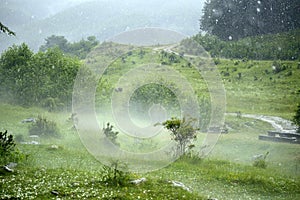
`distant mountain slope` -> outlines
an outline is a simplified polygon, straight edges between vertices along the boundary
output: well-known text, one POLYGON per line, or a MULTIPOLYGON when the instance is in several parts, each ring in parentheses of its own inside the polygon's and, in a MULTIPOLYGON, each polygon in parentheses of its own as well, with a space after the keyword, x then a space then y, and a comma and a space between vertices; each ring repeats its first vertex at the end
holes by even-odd
POLYGON ((82 3, 79 5, 69 8, 48 18, 37 21, 34 21, 17 27, 13 30, 18 34, 15 38, 2 35, 0 39, 1 46, 0 51, 2 51, 14 43, 27 42, 29 46, 35 50, 43 43, 45 38, 51 35, 64 35, 67 39, 72 41, 81 39, 94 34, 99 40, 103 40, 121 32, 142 27, 157 27, 169 29, 181 32, 185 34, 192 35, 198 33, 199 27, 199 19, 201 14, 202 4, 202 0, 179 0, 167 1, 153 0, 149 1, 129 0, 97 0, 82 3))
POLYGON ((89 1, 87 0, 0 0, 0 19, 3 23, 7 24, 11 27, 15 27, 27 23, 38 20, 44 19, 73 6, 77 5, 84 1, 89 1))

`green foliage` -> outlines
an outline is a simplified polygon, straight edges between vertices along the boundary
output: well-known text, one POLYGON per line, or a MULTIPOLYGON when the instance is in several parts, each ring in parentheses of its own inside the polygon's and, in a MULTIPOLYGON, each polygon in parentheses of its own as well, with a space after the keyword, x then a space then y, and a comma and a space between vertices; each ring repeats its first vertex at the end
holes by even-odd
POLYGON ((0 132, 0 153, 1 157, 4 157, 8 155, 6 154, 10 154, 11 151, 13 151, 16 144, 15 143, 12 135, 8 135, 7 130, 4 132, 0 132))
POLYGON ((118 146, 119 146, 119 143, 115 140, 117 139, 117 135, 120 133, 118 132, 113 131, 113 125, 110 125, 109 121, 106 125, 107 126, 102 128, 104 129, 102 130, 104 135, 114 144, 118 146))
POLYGON ((182 120, 177 118, 171 118, 171 119, 164 122, 162 124, 165 128, 171 132, 172 139, 178 143, 177 147, 175 150, 175 156, 179 156, 183 155, 193 148, 192 141, 196 139, 196 132, 198 129, 193 127, 195 126, 193 125, 194 121, 195 120, 183 118, 182 120))
POLYGON ((57 47, 67 54, 67 55, 79 57, 78 58, 83 60, 92 49, 93 48, 98 45, 99 42, 97 41, 95 36, 91 36, 87 37, 87 41, 83 39, 78 42, 71 43, 63 36, 57 36, 53 35, 45 39, 46 43, 45 44, 41 46, 39 50, 44 52, 51 48, 57 47))
POLYGON ((32 135, 45 136, 49 137, 58 136, 59 134, 59 130, 57 125, 56 122, 49 120, 45 117, 39 115, 36 120, 31 126, 30 124, 29 130, 29 134, 32 135))
POLYGON ((259 160, 255 160, 253 164, 254 167, 262 168, 266 168, 267 166, 267 164, 265 160, 263 159, 257 159, 259 160))
POLYGON ((136 90, 134 92, 130 99, 130 105, 132 108, 132 112, 136 112, 139 116, 147 117, 149 115, 148 111, 150 110, 152 106, 157 104, 161 105, 169 111, 169 115, 173 114, 174 115, 178 113, 180 106, 175 94, 174 93, 169 87, 173 87, 172 86, 166 87, 162 84, 150 83, 151 84, 146 84, 140 87, 136 90))
MULTIPOLYGON (((271 125, 261 121, 243 117, 240 119, 235 116, 226 116, 226 123, 230 129, 230 134, 222 135, 210 156, 197 161, 187 155, 166 167, 155 171, 140 175, 131 174, 130 178, 135 180, 143 176, 148 180, 140 185, 131 184, 124 187, 114 187, 107 186, 102 182, 104 173, 101 165, 83 146, 77 134, 67 128, 62 129, 63 138, 40 138, 43 145, 18 145, 17 147, 30 155, 25 162, 19 163, 16 172, 9 176, 1 176, 1 188, 0 199, 16 198, 29 199, 51 199, 55 198, 68 199, 137 199, 139 195, 141 199, 208 199, 208 197, 220 199, 239 199, 243 198, 252 199, 299 199, 300 190, 299 169, 299 145, 267 142, 259 142, 257 137, 271 128, 271 125), (250 158, 259 151, 270 151, 270 159, 267 170, 251 166, 250 158), (187 192, 181 188, 172 186, 168 180, 180 181, 191 188, 193 192, 187 192), (62 148, 57 151, 48 150, 53 143, 62 148), (58 191, 58 196, 51 194, 52 189, 58 191), (241 190, 245 196, 241 196, 241 190), (223 160, 215 160, 218 158, 223 160)), ((32 107, 26 108, 4 104, 0 104, 0 108, 5 114, 0 117, 0 126, 8 125, 7 129, 15 133, 22 133, 26 131, 27 126, 17 122, 24 117, 43 110, 32 107)), ((48 113, 50 118, 57 119, 67 127, 71 126, 65 119, 69 117, 69 113, 60 112, 58 113, 48 113)), ((206 135, 199 133, 195 149, 196 152, 198 145, 203 143, 202 136, 206 135)), ((267 67, 271 66, 272 62, 268 62, 267 67)))
POLYGON ((21 173, 16 173, 12 179, 10 176, 3 176, 1 177, 3 189, 1 188, 3 192, 0 195, 0 199, 14 199, 18 198, 27 199, 82 199, 125 200, 148 199, 163 199, 168 200, 178 199, 201 200, 208 199, 203 197, 196 192, 191 193, 178 187, 175 187, 166 181, 155 178, 147 179, 145 183, 138 185, 132 184, 128 184, 125 186, 107 185, 100 181, 98 181, 102 174, 99 170, 92 171, 81 169, 77 170, 69 168, 58 168, 54 169, 44 168, 35 168, 26 168, 20 170, 21 173))
POLYGON ((117 160, 118 161, 113 161, 111 164, 111 166, 104 166, 102 167, 103 173, 102 182, 103 182, 108 186, 114 186, 118 187, 119 186, 123 187, 129 185, 130 175, 130 173, 125 171, 123 171, 126 167, 124 164, 117 160))
POLYGON ((53 35, 45 39, 46 43, 45 44, 41 46, 39 50, 41 51, 45 51, 50 48, 57 47, 61 49, 62 51, 66 51, 68 49, 67 44, 68 43, 67 38, 66 40, 64 36, 57 36, 53 35))
POLYGON ((297 132, 300 133, 300 104, 298 104, 298 105, 294 118, 293 116, 293 121, 296 125, 298 128, 297 127, 297 132))
POLYGON ((190 49, 189 51, 200 54, 201 50, 195 46, 196 47, 190 46, 190 40, 194 40, 200 44, 205 50, 209 52, 212 57, 216 57, 233 58, 247 60, 295 60, 299 59, 300 51, 300 29, 278 34, 273 34, 245 38, 234 41, 223 41, 215 36, 207 34, 203 35, 199 34, 195 36, 190 39, 183 40, 180 45, 186 46, 190 49))
POLYGON ((267 166, 266 159, 269 153, 268 151, 263 157, 256 158, 253 163, 254 168, 255 167, 262 168, 266 168, 267 166))
POLYGON ((23 87, 26 78, 26 73, 31 67, 30 62, 33 56, 33 53, 26 44, 23 43, 19 46, 14 45, 7 50, 1 55, 0 62, 0 88, 1 96, 16 101, 23 99, 22 91, 19 87, 23 87))
MULTIPOLYGON (((200 155, 194 152, 193 151, 192 149, 191 151, 190 151, 187 153, 181 156, 176 162, 185 162, 191 164, 196 165, 200 164, 203 160, 203 157, 200 155)), ((191 147, 194 148, 194 147, 195 146, 191 147)), ((192 148, 190 147, 189 147, 190 149, 192 148)))
POLYGON ((25 155, 15 148, 16 144, 14 140, 14 139, 13 135, 7 133, 9 132, 5 131, 4 132, 0 132, 0 165, 5 165, 9 163, 10 162, 17 162, 23 160, 25 157, 25 155))
POLYGON ((39 52, 35 54, 29 49, 27 45, 23 43, 19 46, 14 45, 7 50, 1 55, 0 61, 0 76, 1 80, 0 85, 1 90, 0 91, 2 97, 8 99, 9 102, 27 106, 34 105, 42 106, 47 108, 51 111, 60 109, 65 106, 70 106, 73 88, 74 80, 77 74, 80 64, 78 60, 74 58, 64 56, 62 52, 57 48, 50 49, 45 52, 39 52))
POLYGON ((274 75, 275 74, 279 73, 287 69, 287 66, 286 65, 282 65, 280 61, 273 61, 272 67, 274 75))
POLYGON ((245 37, 266 34, 270 34, 278 33, 300 28, 300 20, 298 7, 299 3, 298 0, 275 0, 253 1, 243 0, 239 1, 233 0, 229 0, 225 1, 221 0, 211 0, 205 2, 200 28, 204 31, 217 36, 223 40, 237 40, 245 37))

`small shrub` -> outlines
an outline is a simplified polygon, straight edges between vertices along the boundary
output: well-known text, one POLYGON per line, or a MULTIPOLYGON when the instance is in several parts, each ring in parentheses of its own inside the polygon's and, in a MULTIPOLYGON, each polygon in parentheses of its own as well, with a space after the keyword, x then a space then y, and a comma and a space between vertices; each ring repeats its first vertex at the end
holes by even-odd
POLYGON ((200 164, 203 160, 201 155, 198 153, 196 153, 192 151, 189 152, 181 156, 178 160, 179 161, 185 162, 196 165, 196 164, 200 164))
POLYGON ((42 106, 47 109, 48 109, 49 112, 57 111, 62 110, 65 105, 61 102, 60 101, 58 98, 52 98, 50 97, 46 99, 42 102, 42 106))
POLYGON ((14 149, 15 145, 16 145, 14 141, 13 136, 7 133, 7 129, 5 132, 0 132, 0 153, 1 157, 4 157, 11 153, 14 149))
POLYGON ((38 116, 35 123, 32 124, 29 128, 29 134, 31 135, 48 136, 52 136, 50 137, 57 136, 58 136, 59 132, 57 124, 53 121, 51 121, 42 116, 38 116))
POLYGON ((280 61, 274 61, 272 65, 272 69, 274 74, 280 73, 281 72, 287 69, 287 66, 286 65, 282 65, 280 61))
POLYGON ((249 69, 253 67, 255 65, 252 63, 248 65, 247 68, 249 69))
POLYGON ((239 72, 237 78, 240 79, 242 78, 242 74, 243 73, 239 72))
POLYGON ((109 124, 111 123, 107 123, 106 126, 107 127, 102 129, 104 130, 102 130, 104 135, 114 144, 118 146, 119 146, 119 143, 115 140, 117 139, 117 135, 120 133, 116 131, 113 131, 113 126, 109 124))
POLYGON ((260 160, 255 160, 253 164, 254 167, 262 168, 266 168, 267 166, 266 161, 263 159, 258 159, 260 160))
POLYGON ((221 63, 221 62, 219 58, 213 58, 213 60, 216 66, 217 65, 221 63))
POLYGON ((246 57, 245 56, 242 60, 242 62, 248 62, 248 58, 246 57))
POLYGON ((6 130, 5 132, 0 132, 0 165, 5 165, 9 162, 17 162, 25 158, 25 155, 21 153, 18 149, 15 148, 16 144, 14 140, 13 135, 8 134, 6 130))
POLYGON ((268 156, 269 152, 267 152, 263 157, 255 159, 253 163, 253 166, 256 167, 265 169, 267 167, 266 158, 268 156))
POLYGON ((230 76, 230 73, 228 72, 224 72, 223 75, 226 76, 230 76))
POLYGON ((234 65, 239 65, 240 61, 236 60, 238 61, 234 61, 234 65))
POLYGON ((292 74, 292 71, 288 71, 290 72, 287 72, 285 76, 292 76, 293 72, 292 74))
POLYGON ((126 165, 117 160, 118 161, 113 161, 111 164, 111 166, 103 166, 103 177, 102 182, 103 182, 108 186, 117 186, 115 187, 121 186, 125 186, 129 184, 130 177, 130 173, 125 171, 126 165))

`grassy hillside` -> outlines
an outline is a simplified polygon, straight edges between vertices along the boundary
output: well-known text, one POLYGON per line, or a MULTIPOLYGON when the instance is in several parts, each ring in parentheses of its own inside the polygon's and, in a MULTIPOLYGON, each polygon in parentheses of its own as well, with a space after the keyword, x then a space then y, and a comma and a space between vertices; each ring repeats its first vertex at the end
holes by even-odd
POLYGON ((240 111, 243 113, 252 113, 269 115, 280 116, 289 119, 291 119, 295 112, 297 104, 299 103, 300 94, 299 90, 300 80, 300 70, 298 62, 288 61, 281 61, 279 64, 283 70, 279 72, 275 72, 274 68, 277 64, 272 61, 250 61, 244 62, 240 60, 221 60, 217 65, 223 78, 227 95, 227 112, 233 112, 240 111))
POLYGON ((138 195, 142 199, 183 199, 207 199, 208 197, 222 199, 298 199, 300 190, 299 169, 299 158, 297 153, 300 149, 299 145, 289 144, 280 144, 262 141, 258 141, 257 135, 270 129, 270 125, 259 121, 245 118, 227 117, 226 121, 231 127, 229 134, 223 135, 209 157, 202 159, 194 159, 184 158, 177 161, 166 168, 145 174, 127 174, 130 180, 145 177, 147 181, 139 185, 114 186, 106 185, 106 175, 107 171, 103 170, 101 163, 94 159, 86 150, 80 141, 76 132, 71 129, 72 123, 68 122, 69 113, 50 113, 37 108, 24 108, 16 106, 1 104, 0 111, 7 114, 1 116, 0 127, 7 129, 15 136, 22 135, 25 141, 31 141, 28 132, 28 125, 20 122, 24 117, 36 117, 37 114, 41 114, 58 123, 61 133, 59 138, 39 138, 40 145, 17 144, 17 148, 28 155, 27 159, 20 162, 12 174, 0 169, 0 198, 41 199, 49 198, 76 199, 86 198, 91 199, 110 199, 114 198, 121 199, 137 199, 138 195), (269 151, 270 155, 267 159, 267 169, 253 167, 252 156, 269 151), (186 191, 181 188, 174 187, 168 182, 172 180, 179 181, 192 189, 192 193, 186 191))
MULTIPOLYGON (((283 117, 287 119, 291 119, 295 112, 298 102, 299 104, 300 90, 299 86, 300 84, 300 64, 296 61, 260 61, 250 60, 222 59, 214 58, 213 60, 221 76, 226 92, 227 112, 237 112, 278 116, 283 117)), ((197 94, 199 102, 203 98, 208 96, 207 89, 203 80, 197 70, 191 65, 190 67, 191 58, 187 56, 182 56, 176 55, 177 62, 170 62, 171 53, 166 53, 166 57, 162 58, 163 49, 167 47, 150 49, 149 48, 134 50, 129 50, 134 47, 127 48, 116 46, 115 49, 111 47, 110 52, 116 51, 123 48, 124 53, 130 51, 130 55, 126 54, 117 59, 108 67, 101 80, 106 82, 106 94, 109 95, 113 90, 119 78, 129 70, 148 62, 157 63, 163 68, 164 66, 173 68, 182 74, 191 83, 197 94), (140 55, 141 50, 145 51, 145 55, 140 55)), ((100 66, 101 60, 108 44, 104 44, 97 47, 87 60, 88 64, 93 67, 100 66)))
MULTIPOLYGON (((27 108, 0 103, 0 131, 7 130, 18 140, 17 148, 27 156, 20 162, 13 172, 6 172, 4 168, 0 168, 0 199, 16 198, 25 199, 98 199, 207 199, 211 198, 224 199, 300 199, 300 159, 299 155, 300 145, 296 144, 266 142, 258 140, 258 135, 263 134, 272 129, 271 125, 262 121, 248 118, 233 116, 226 116, 225 123, 228 129, 228 134, 221 135, 211 154, 206 158, 192 157, 183 157, 165 168, 144 174, 138 173, 126 173, 119 176, 117 180, 123 184, 114 184, 113 172, 106 168, 89 153, 82 143, 70 120, 71 113, 65 112, 50 112, 34 107, 27 108), (43 137, 35 138, 29 137, 29 124, 20 122, 25 118, 36 117, 41 115, 57 123, 59 130, 59 137, 43 137), (254 167, 256 155, 269 153, 264 161, 266 167, 254 167), (179 181, 192 190, 189 192, 179 187, 173 187, 170 181, 179 181), (132 180, 143 177, 148 180, 138 185, 127 183, 132 180), (39 145, 27 144, 23 143, 37 140, 39 145)), ((199 63, 206 64, 207 58, 188 55, 178 55, 175 48, 165 46, 143 47, 136 47, 105 42, 96 47, 85 61, 86 65, 99 71, 105 63, 110 62, 98 83, 96 93, 96 112, 100 125, 104 122, 114 122, 114 117, 110 112, 111 101, 114 92, 123 93, 129 93, 135 84, 146 79, 142 74, 147 74, 160 86, 152 85, 145 87, 137 87, 128 100, 128 105, 135 109, 132 115, 137 118, 142 117, 137 123, 149 121, 147 117, 152 104, 162 104, 167 110, 168 117, 178 112, 176 96, 161 85, 165 84, 171 88, 177 86, 167 82, 160 82, 159 75, 168 72, 168 68, 175 70, 185 77, 195 91, 194 95, 200 103, 200 112, 209 114, 210 110, 209 92, 204 80, 192 63, 199 63), (131 72, 137 76, 127 79, 121 91, 119 82, 131 72), (158 89, 161 93, 156 94, 152 88, 158 89), (139 103, 143 106, 138 107, 139 103)), ((279 116, 290 119, 294 113, 299 96, 300 74, 299 63, 294 61, 284 61, 278 62, 268 61, 217 59, 209 60, 214 63, 219 71, 226 90, 227 112, 238 112, 279 116)), ((157 138, 149 142, 153 146, 139 145, 134 141, 126 140, 126 135, 120 130, 117 140, 123 150, 134 152, 152 151, 168 143, 169 137, 157 138)), ((206 134, 199 131, 195 152, 201 152, 202 144, 206 134)), ((188 100, 191 94, 187 95, 178 100, 188 100)), ((172 80, 182 83, 178 76, 172 80)))

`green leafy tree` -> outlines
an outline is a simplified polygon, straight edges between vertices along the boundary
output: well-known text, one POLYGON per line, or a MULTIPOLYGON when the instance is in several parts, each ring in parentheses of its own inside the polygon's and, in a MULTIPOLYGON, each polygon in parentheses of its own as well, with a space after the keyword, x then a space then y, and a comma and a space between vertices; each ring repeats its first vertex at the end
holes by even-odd
POLYGON ((13 102, 22 104, 23 102, 24 93, 23 95, 24 89, 23 91, 24 85, 24 80, 28 74, 31 69, 31 65, 30 63, 34 53, 31 51, 27 45, 23 43, 20 46, 14 45, 7 50, 1 55, 0 62, 0 88, 1 96, 13 101, 13 102), (21 98, 15 98, 19 96, 21 98))
POLYGON ((58 47, 63 51, 67 51, 68 49, 68 40, 63 36, 59 36, 53 35, 45 39, 46 43, 45 44, 41 46, 39 50, 41 51, 45 51, 50 48, 57 47, 58 47))
POLYGON ((53 48, 57 47, 63 52, 68 55, 77 57, 80 59, 84 59, 87 55, 92 49, 92 48, 96 46, 99 42, 97 41, 95 36, 91 36, 87 37, 87 40, 83 39, 78 42, 71 43, 63 36, 59 36, 53 35, 45 39, 46 43, 45 44, 41 46, 39 50, 44 52, 51 48, 53 48))
POLYGON ((293 119, 293 122, 296 124, 297 128, 297 133, 300 133, 300 103, 297 108, 296 113, 293 119))
POLYGON ((15 45, 11 47, 1 55, 0 62, 0 86, 1 97, 4 97, 11 102, 21 105, 35 105, 47 107, 50 110, 56 110, 71 105, 73 86, 78 70, 81 64, 78 59, 66 56, 63 53, 59 48, 52 48, 44 52, 39 52, 35 54, 30 50, 26 44, 18 46, 15 45))
POLYGON ((68 50, 65 52, 68 53, 71 55, 77 56, 78 58, 82 59, 86 58, 87 54, 92 50, 92 48, 96 46, 99 42, 97 41, 95 36, 89 36, 86 41, 83 39, 78 42, 75 42, 68 45, 68 50))
POLYGON ((178 156, 184 155, 189 150, 195 146, 193 144, 192 146, 192 141, 196 139, 196 133, 198 129, 194 128, 193 124, 194 120, 190 119, 183 118, 182 120, 177 118, 171 118, 171 119, 164 122, 162 124, 165 128, 171 132, 172 139, 178 143, 177 147, 175 150, 175 155, 178 156))
POLYGON ((217 36, 223 40, 235 40, 249 36, 253 36, 265 34, 283 32, 296 29, 300 27, 299 2, 298 0, 271 0, 257 1, 239 0, 241 1, 233 0, 207 0, 204 6, 203 15, 200 21, 201 22, 200 29, 217 36))
MULTIPOLYGON (((81 65, 79 61, 75 58, 64 56, 63 52, 58 48, 53 48, 48 50, 45 52, 40 52, 35 55, 33 59, 32 64, 35 70, 34 75, 32 81, 35 82, 31 84, 35 87, 35 99, 41 104, 45 103, 49 105, 47 102, 50 98, 54 99, 54 104, 49 104, 57 108, 69 105, 71 104, 74 81, 76 77, 78 70, 81 65)), ((52 109, 51 107, 48 108, 52 109)))

